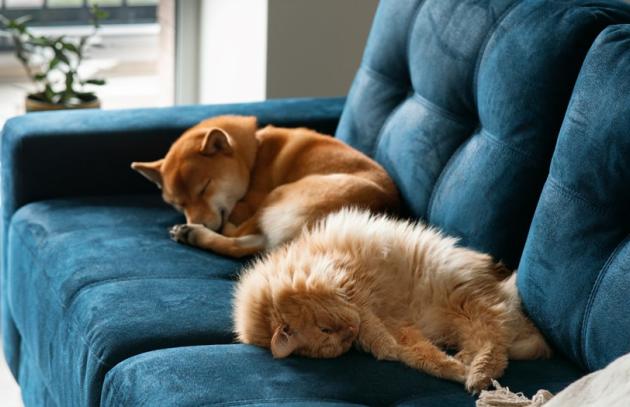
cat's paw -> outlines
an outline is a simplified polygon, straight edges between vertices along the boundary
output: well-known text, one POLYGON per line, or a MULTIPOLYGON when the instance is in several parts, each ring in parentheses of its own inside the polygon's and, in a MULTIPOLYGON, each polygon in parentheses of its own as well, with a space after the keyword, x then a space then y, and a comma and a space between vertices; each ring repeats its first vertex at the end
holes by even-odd
POLYGON ((466 383, 467 379, 469 375, 469 367, 453 357, 449 357, 449 369, 451 373, 450 379, 461 383, 466 383))
POLYGON ((454 358, 458 360, 468 366, 469 366, 474 358, 475 354, 473 352, 461 350, 456 355, 455 353, 454 358))
POLYGON ((483 372, 475 371, 471 370, 468 374, 465 384, 467 391, 473 394, 477 394, 486 389, 490 386, 492 379, 487 373, 483 372))

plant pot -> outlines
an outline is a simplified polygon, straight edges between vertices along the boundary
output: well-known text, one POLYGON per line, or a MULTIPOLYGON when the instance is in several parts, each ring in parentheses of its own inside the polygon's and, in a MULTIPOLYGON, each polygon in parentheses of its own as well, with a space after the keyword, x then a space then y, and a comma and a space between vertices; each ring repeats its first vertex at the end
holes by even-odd
POLYGON ((69 104, 65 105, 59 104, 54 104, 38 100, 36 93, 35 95, 28 95, 25 99, 25 107, 27 112, 44 111, 58 110, 75 109, 83 109, 100 108, 101 105, 99 97, 94 97, 94 99, 85 101, 75 104, 69 104))

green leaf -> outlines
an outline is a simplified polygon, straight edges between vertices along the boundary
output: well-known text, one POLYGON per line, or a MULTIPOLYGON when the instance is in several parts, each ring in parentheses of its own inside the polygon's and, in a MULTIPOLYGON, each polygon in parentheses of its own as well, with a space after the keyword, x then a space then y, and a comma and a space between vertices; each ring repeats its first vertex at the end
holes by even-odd
POLYGON ((83 102, 90 102, 96 99, 96 97, 95 93, 91 92, 75 92, 75 97, 76 97, 83 102))
POLYGON ((59 50, 55 50, 55 58, 58 58, 59 60, 67 65, 70 65, 70 62, 68 58, 63 51, 59 50))
POLYGON ((74 78, 75 74, 73 71, 70 71, 66 73, 65 77, 66 93, 69 89, 71 91, 73 87, 74 82, 74 78))
POLYGON ((67 50, 76 54, 76 55, 80 55, 80 51, 78 47, 75 45, 74 44, 65 42, 66 43, 62 43, 62 47, 67 50))
POLYGON ((54 46, 54 42, 50 41, 48 38, 41 36, 39 37, 34 37, 29 40, 29 44, 30 43, 37 46, 46 47, 50 47, 54 46))
POLYGON ((94 4, 90 10, 90 13, 92 18, 92 22, 95 28, 99 28, 100 26, 100 21, 105 19, 109 17, 109 13, 100 8, 97 4, 94 4))
POLYGON ((49 62, 48 70, 51 71, 59 64, 60 60, 59 58, 55 57, 49 62))
POLYGON ((103 79, 89 79, 83 82, 85 84, 89 84, 101 86, 106 84, 106 81, 103 79))
POLYGON ((55 103, 55 99, 54 101, 55 96, 55 92, 54 92, 49 84, 46 84, 43 96, 45 97, 45 100, 51 103, 55 103))
POLYGON ((18 25, 20 25, 24 26, 25 24, 26 23, 32 19, 32 16, 28 15, 24 15, 14 20, 18 25))
POLYGON ((31 20, 31 16, 27 15, 14 19, 10 19, 0 14, 0 22, 5 25, 5 28, 10 31, 18 31, 21 35, 25 33, 27 29, 25 23, 31 20))
POLYGON ((91 8, 91 13, 94 19, 98 20, 102 20, 105 19, 109 17, 109 12, 106 11, 102 9, 97 5, 96 4, 91 8))
POLYGON ((34 75, 33 79, 36 81, 42 81, 46 79, 47 77, 46 73, 38 73, 34 75))

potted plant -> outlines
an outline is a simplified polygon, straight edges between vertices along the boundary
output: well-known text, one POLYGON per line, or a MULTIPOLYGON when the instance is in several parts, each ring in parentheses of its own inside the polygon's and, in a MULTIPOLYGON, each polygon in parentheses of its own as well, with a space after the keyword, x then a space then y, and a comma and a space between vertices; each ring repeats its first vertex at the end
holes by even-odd
POLYGON ((0 15, 0 21, 4 26, 2 30, 8 33, 12 37, 16 56, 24 68, 28 76, 36 87, 36 91, 27 95, 25 102, 26 110, 31 111, 88 108, 100 108, 100 101, 93 91, 85 91, 85 85, 105 85, 105 80, 96 78, 84 79, 79 77, 79 68, 83 60, 91 38, 95 35, 100 26, 100 21, 107 17, 107 13, 94 5, 90 12, 93 25, 92 33, 72 39, 64 35, 56 36, 35 35, 27 28, 26 24, 30 19, 29 15, 12 20, 0 15))

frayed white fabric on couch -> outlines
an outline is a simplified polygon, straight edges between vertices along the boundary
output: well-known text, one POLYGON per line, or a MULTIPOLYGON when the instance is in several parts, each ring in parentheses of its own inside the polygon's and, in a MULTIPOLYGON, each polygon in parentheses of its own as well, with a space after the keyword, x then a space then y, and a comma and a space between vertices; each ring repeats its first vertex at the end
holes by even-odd
POLYGON ((521 394, 512 393, 509 389, 496 385, 496 390, 482 391, 477 403, 477 407, 537 407, 541 406, 548 407, 577 407, 581 406, 598 407, 625 407, 630 405, 630 353, 615 360, 603 369, 594 372, 578 380, 556 395, 552 397, 550 393, 544 390, 539 391, 532 399, 528 399, 521 394))

